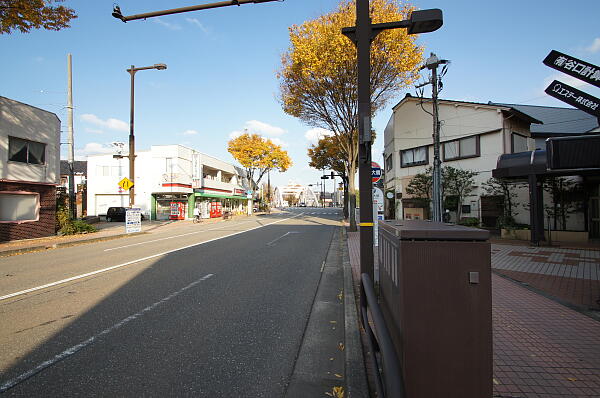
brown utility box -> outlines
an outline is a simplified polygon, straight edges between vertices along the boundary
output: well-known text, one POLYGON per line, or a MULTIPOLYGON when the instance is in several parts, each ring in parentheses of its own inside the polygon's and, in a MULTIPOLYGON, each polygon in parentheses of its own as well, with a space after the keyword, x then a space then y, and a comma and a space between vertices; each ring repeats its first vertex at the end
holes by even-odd
POLYGON ((491 306, 491 257, 488 231, 451 224, 414 220, 388 220, 379 222, 380 299, 382 309, 402 367, 407 398, 455 397, 460 398, 488 398, 492 396, 492 329, 491 306))

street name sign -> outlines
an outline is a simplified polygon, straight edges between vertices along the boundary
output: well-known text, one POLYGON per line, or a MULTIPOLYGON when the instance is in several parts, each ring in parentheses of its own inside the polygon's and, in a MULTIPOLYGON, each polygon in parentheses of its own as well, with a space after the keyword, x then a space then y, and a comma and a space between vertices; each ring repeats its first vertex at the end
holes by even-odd
POLYGON ((127 208, 126 211, 125 224, 126 222, 126 233, 130 233, 141 232, 142 228, 141 227, 141 208, 127 208))
POLYGON ((122 189, 127 190, 131 189, 133 186, 134 185, 133 182, 126 177, 122 179, 118 184, 122 189))
POLYGON ((600 67, 554 50, 553 49, 543 61, 544 64, 552 68, 600 88, 600 67))
POLYGON ((545 92, 549 95, 596 117, 600 118, 600 99, 597 98, 559 81, 555 80, 546 88, 545 92))
POLYGON ((381 168, 379 164, 375 162, 371 162, 372 164, 372 181, 373 183, 377 182, 381 179, 382 173, 382 172, 381 168))

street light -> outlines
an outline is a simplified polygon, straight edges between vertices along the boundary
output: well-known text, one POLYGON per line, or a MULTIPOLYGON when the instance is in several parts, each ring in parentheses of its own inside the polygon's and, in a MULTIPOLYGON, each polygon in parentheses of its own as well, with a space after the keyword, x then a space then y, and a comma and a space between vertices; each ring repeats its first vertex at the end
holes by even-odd
POLYGON ((371 24, 369 12, 370 7, 369 0, 356 0, 356 26, 343 28, 342 33, 352 40, 357 48, 358 92, 359 162, 359 189, 361 202, 360 211, 360 273, 367 273, 374 281, 373 222, 372 184, 371 169, 371 153, 372 137, 371 133, 370 66, 370 46, 377 34, 386 29, 401 28, 406 28, 408 34, 426 33, 439 29, 443 23, 442 11, 438 9, 422 10, 413 11, 408 20, 376 24, 371 24))
POLYGON ((130 124, 129 145, 129 178, 134 185, 130 188, 129 195, 129 207, 133 207, 135 199, 134 193, 135 185, 135 148, 134 125, 134 76, 137 71, 152 69, 163 70, 167 69, 167 65, 162 63, 144 67, 135 67, 131 64, 131 68, 126 70, 131 76, 130 124))

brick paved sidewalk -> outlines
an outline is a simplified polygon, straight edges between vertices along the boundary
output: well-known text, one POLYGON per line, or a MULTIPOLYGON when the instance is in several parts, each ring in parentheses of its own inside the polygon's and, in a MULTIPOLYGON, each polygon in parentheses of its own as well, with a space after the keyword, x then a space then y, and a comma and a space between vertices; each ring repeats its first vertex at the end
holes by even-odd
POLYGON ((492 267, 495 271, 511 278, 525 283, 548 294, 584 310, 600 310, 600 250, 550 248, 546 247, 528 247, 498 244, 492 244, 492 267))
MULTIPOLYGON (((540 295, 498 275, 492 274, 492 310, 494 341, 494 397, 511 398, 528 397, 600 397, 600 323, 578 312, 540 295)), ((360 241, 358 233, 348 233, 348 244, 351 264, 357 276, 359 270, 359 249, 360 241)), ((498 256, 495 261, 496 266, 501 267, 503 263, 498 256)), ((497 255, 502 248, 494 247, 493 257, 497 255)), ((511 250, 507 248, 503 255, 507 257, 511 250)), ((513 253, 511 257, 521 257, 513 253)))

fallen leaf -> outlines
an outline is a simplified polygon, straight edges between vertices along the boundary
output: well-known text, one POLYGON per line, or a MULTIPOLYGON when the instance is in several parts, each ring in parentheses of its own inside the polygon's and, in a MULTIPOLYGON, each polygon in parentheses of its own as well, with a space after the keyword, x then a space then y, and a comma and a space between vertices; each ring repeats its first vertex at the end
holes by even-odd
POLYGON ((343 348, 345 348, 343 343, 341 341, 338 345, 338 349, 342 351, 345 349, 343 348))
POLYGON ((330 322, 330 323, 335 324, 338 322, 334 320, 333 320, 331 321, 330 322))
POLYGON ((573 377, 568 377, 567 380, 570 381, 577 381, 577 379, 573 377))
POLYGON ((499 385, 500 384, 495 377, 494 379, 493 377, 493 383, 497 385, 499 385))
POLYGON ((336 398, 344 398, 344 390, 342 386, 337 386, 332 389, 334 390, 332 390, 335 397, 336 398))
POLYGON ((343 376, 337 373, 334 374, 334 375, 339 378, 343 378, 343 376))

